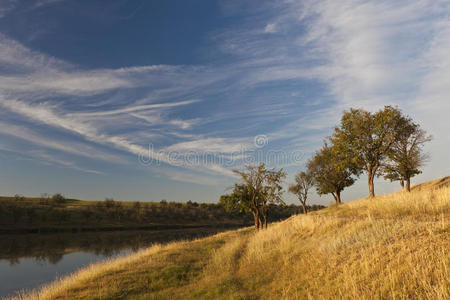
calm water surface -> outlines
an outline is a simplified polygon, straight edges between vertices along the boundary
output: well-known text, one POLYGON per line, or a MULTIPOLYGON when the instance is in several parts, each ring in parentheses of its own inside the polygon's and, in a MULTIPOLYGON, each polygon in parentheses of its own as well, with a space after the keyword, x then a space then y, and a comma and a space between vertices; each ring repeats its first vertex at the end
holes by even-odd
POLYGON ((120 255, 131 253, 155 243, 165 243, 169 241, 191 239, 214 234, 224 230, 215 228, 211 229, 191 229, 148 231, 93 232, 88 233, 38 234, 0 235, 0 298, 12 295, 21 290, 31 290, 62 276, 66 275, 92 263, 120 255))

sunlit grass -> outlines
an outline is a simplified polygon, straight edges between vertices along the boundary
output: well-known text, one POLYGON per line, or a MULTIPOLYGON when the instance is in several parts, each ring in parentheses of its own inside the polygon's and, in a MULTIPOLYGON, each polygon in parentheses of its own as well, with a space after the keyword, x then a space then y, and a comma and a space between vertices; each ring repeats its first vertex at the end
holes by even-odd
POLYGON ((401 192, 370 199, 364 199, 305 215, 299 215, 282 222, 271 224, 267 230, 254 233, 251 228, 227 232, 196 241, 172 243, 164 246, 155 246, 130 256, 91 266, 30 294, 23 295, 14 299, 242 299, 356 299, 448 299, 450 291, 449 251, 450 247, 450 188, 446 187, 438 190, 424 189, 407 193, 401 192))

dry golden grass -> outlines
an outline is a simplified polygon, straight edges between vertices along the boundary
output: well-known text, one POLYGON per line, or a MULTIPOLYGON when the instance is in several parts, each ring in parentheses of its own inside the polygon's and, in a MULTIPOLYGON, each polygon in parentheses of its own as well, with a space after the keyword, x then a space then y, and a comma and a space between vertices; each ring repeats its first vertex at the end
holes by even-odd
POLYGON ((402 192, 353 202, 309 214, 292 217, 288 220, 270 225, 267 230, 254 233, 249 229, 227 232, 211 237, 190 242, 173 243, 165 246, 155 246, 137 254, 90 267, 30 294, 21 296, 25 299, 353 299, 450 299, 449 251, 450 247, 450 187, 437 190, 421 190, 408 193, 402 192))
POLYGON ((450 176, 446 176, 441 178, 440 178, 430 181, 420 184, 414 185, 410 188, 413 190, 417 191, 431 189, 437 189, 441 188, 450 187, 450 176))

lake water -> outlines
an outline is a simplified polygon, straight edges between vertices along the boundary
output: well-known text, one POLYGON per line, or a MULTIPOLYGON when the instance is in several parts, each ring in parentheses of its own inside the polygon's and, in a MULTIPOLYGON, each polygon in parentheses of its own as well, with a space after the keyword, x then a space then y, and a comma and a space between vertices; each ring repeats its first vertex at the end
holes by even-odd
POLYGON ((155 243, 164 243, 176 240, 187 240, 210 235, 225 230, 216 228, 202 228, 200 229, 192 229, 145 231, 95 232, 84 233, 38 234, 0 235, 0 298, 12 295, 21 290, 31 290, 62 276, 66 275, 90 264, 116 256, 131 253, 155 243))

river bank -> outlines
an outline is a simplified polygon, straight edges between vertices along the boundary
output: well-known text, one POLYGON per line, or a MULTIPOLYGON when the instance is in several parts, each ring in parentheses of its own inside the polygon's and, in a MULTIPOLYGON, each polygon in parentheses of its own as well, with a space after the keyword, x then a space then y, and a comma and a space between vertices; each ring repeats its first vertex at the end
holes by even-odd
POLYGON ((196 239, 212 235, 225 230, 224 228, 192 228, 188 229, 156 230, 142 230, 134 231, 130 230, 101 232, 97 231, 70 233, 20 234, 5 234, 0 236, 0 298, 2 299, 21 290, 29 291, 63 276, 67 275, 91 264, 113 259, 118 256, 129 255, 156 244, 161 245, 175 241, 196 239))

